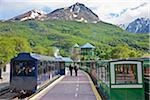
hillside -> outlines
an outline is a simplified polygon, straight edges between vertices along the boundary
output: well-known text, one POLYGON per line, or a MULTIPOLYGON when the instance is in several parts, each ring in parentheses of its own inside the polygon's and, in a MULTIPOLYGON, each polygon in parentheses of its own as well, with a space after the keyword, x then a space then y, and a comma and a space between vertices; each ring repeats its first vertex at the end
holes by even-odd
POLYGON ((87 42, 91 43, 97 47, 97 56, 98 56, 104 59, 112 58, 116 57, 112 51, 116 49, 118 50, 116 47, 121 44, 121 49, 124 49, 128 48, 132 53, 133 51, 134 55, 132 54, 126 57, 131 57, 141 56, 147 53, 149 49, 149 35, 147 34, 134 34, 128 33, 124 31, 116 26, 102 22, 94 23, 84 23, 72 21, 51 20, 47 21, 43 21, 29 20, 30 21, 18 22, 0 22, 0 42, 1 46, 0 48, 0 52, 3 52, 1 55, 2 56, 7 53, 11 52, 13 54, 9 56, 9 57, 14 55, 19 52, 26 51, 39 53, 44 54, 52 55, 53 51, 52 47, 56 47, 60 48, 60 52, 65 56, 69 56, 70 50, 71 47, 76 43, 80 44, 78 45, 82 45, 87 42), (9 48, 10 51, 7 50, 9 48), (6 53, 4 53, 5 50, 6 53))

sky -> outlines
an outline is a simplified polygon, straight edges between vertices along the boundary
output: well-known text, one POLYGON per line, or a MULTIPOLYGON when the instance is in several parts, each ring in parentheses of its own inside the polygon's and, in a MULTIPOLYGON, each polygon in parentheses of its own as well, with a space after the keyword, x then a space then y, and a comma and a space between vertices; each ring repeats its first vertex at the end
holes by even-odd
POLYGON ((99 16, 99 19, 105 22, 111 23, 114 24, 125 24, 130 22, 136 19, 137 18, 143 17, 146 18, 150 18, 150 1, 148 0, 0 0, 0 20, 6 20, 16 16, 24 13, 30 10, 35 9, 43 10, 46 12, 50 12, 58 8, 67 7, 68 7, 76 3, 77 2, 82 3, 89 8, 95 13, 99 16))

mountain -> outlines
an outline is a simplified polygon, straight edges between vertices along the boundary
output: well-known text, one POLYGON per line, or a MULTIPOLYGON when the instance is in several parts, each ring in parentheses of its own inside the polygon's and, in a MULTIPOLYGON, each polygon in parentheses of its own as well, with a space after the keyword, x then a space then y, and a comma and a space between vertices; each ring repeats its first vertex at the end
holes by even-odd
MULTIPOLYGON (((56 20, 46 20, 42 21, 34 20, 26 20, 28 21, 16 22, 7 21, 5 22, 0 22, 0 41, 5 37, 9 39, 11 37, 15 37, 13 38, 20 37, 25 38, 28 42, 30 47, 35 51, 39 48, 44 48, 44 50, 39 50, 39 52, 44 52, 45 48, 52 47, 57 47, 60 49, 61 52, 68 52, 73 45, 77 43, 81 45, 82 45, 88 42, 88 43, 92 43, 96 47, 99 52, 104 52, 102 53, 108 54, 110 53, 113 48, 119 44, 127 44, 130 48, 132 50, 136 50, 142 52, 149 52, 149 34, 131 34, 125 31, 114 25, 106 23, 100 21, 96 23, 81 23, 76 21, 56 20), (65 50, 63 51, 62 51, 61 50, 65 50)), ((11 43, 13 43, 12 40, 11 43)))
POLYGON ((24 48, 28 47, 31 51, 32 52, 43 54, 47 54, 51 53, 53 47, 56 47, 60 49, 60 53, 68 57, 70 53, 70 49, 74 44, 78 43, 80 45, 82 45, 88 42, 89 43, 93 44, 96 48, 96 54, 101 58, 109 59, 118 55, 118 51, 119 52, 127 57, 139 57, 142 55, 149 53, 150 49, 149 48, 149 34, 130 34, 129 32, 125 31, 114 25, 110 24, 100 21, 99 20, 98 16, 95 14, 89 9, 82 4, 78 3, 75 4, 67 8, 61 8, 47 14, 45 14, 38 10, 32 10, 28 12, 18 16, 11 19, 12 21, 0 21, 0 42, 1 46, 0 51, 4 54, 11 54, 15 55, 18 52, 29 52, 24 48), (77 21, 81 21, 88 22, 90 23, 82 23, 77 21), (114 49, 117 53, 115 55, 114 53, 114 49), (122 50, 125 50, 125 53, 122 53, 122 50), (2 52, 5 51, 9 53, 2 52), (15 22, 11 22, 13 21, 17 21, 15 22), (127 54, 128 56, 125 55, 127 54))
POLYGON ((45 20, 43 19, 47 16, 46 15, 43 11, 35 9, 32 10, 20 15, 10 19, 8 20, 12 21, 16 21, 16 20, 20 21, 24 21, 34 19, 41 20, 45 20))
POLYGON ((126 29, 126 31, 133 33, 150 33, 150 18, 146 19, 147 18, 139 18, 130 23, 129 24, 126 29))
POLYGON ((79 3, 77 3, 67 8, 63 8, 57 9, 47 15, 48 18, 46 19, 54 19, 69 20, 79 21, 88 22, 95 23, 99 21, 99 20, 98 16, 94 13, 88 8, 83 4, 79 3))
MULTIPOLYGON (((38 10, 34 9, 36 10, 32 10, 28 12, 18 16, 11 19, 9 19, 13 21, 17 20, 22 21, 33 19, 44 20, 55 20, 53 19, 62 20, 68 20, 77 21, 84 22, 95 23, 99 21, 99 20, 98 16, 94 13, 88 8, 83 4, 79 3, 77 3, 71 6, 70 7, 57 9, 47 14, 44 14, 43 11, 38 10)), ((47 7, 46 10, 48 10, 47 7)))

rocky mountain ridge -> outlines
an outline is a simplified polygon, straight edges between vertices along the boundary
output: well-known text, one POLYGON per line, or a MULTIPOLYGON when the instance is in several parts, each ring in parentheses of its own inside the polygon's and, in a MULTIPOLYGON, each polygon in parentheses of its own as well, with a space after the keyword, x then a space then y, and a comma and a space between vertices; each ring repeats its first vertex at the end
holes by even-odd
POLYGON ((150 33, 150 18, 139 18, 130 23, 129 24, 126 29, 126 31, 133 33, 150 33))
POLYGON ((78 3, 75 4, 69 7, 65 8, 60 8, 53 11, 47 14, 46 15, 43 11, 37 10, 35 9, 28 12, 15 17, 10 19, 12 21, 24 21, 34 19, 43 21, 44 20, 56 20, 54 19, 61 20, 66 20, 77 21, 82 22, 97 23, 99 20, 98 16, 87 7, 84 4, 78 3))
POLYGON ((50 19, 56 19, 67 20, 71 20, 84 22, 88 22, 95 23, 99 21, 99 20, 98 16, 94 13, 88 8, 83 4, 79 3, 77 3, 67 8, 63 8, 57 9, 47 15, 47 18, 50 19))

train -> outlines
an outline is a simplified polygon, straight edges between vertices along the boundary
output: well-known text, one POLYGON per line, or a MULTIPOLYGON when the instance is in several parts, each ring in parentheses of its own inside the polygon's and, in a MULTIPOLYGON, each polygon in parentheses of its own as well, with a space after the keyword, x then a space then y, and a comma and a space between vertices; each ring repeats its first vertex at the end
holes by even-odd
MULTIPOLYGON (((150 68, 149 58, 141 58, 135 59, 130 58, 126 59, 122 59, 100 60, 89 60, 77 62, 80 66, 80 70, 81 69, 87 72, 91 77, 93 81, 93 82, 101 96, 104 100, 149 100, 149 96, 150 92, 149 88, 150 80, 149 76, 150 68)), ((52 80, 61 75, 65 75, 65 71, 66 63, 67 62, 71 62, 68 64, 75 63, 73 61, 67 58, 61 57, 53 57, 47 56, 31 53, 19 53, 16 57, 12 58, 10 64, 11 65, 10 72, 10 89, 16 92, 35 93, 39 88, 42 84, 48 80, 52 80)))
POLYGON ((91 77, 95 85, 101 96, 104 100, 143 100, 145 99, 144 94, 144 82, 143 67, 142 60, 140 59, 112 59, 110 60, 95 60, 97 61, 90 60, 85 62, 81 62, 81 69, 87 72, 91 77), (84 64, 84 68, 83 66, 84 64))
POLYGON ((10 87, 11 91, 15 92, 24 93, 34 93, 41 87, 43 83, 49 80, 52 80, 61 75, 65 75, 65 62, 63 59, 63 57, 53 57, 47 56, 31 53, 19 53, 16 57, 12 58, 10 64, 10 87))

